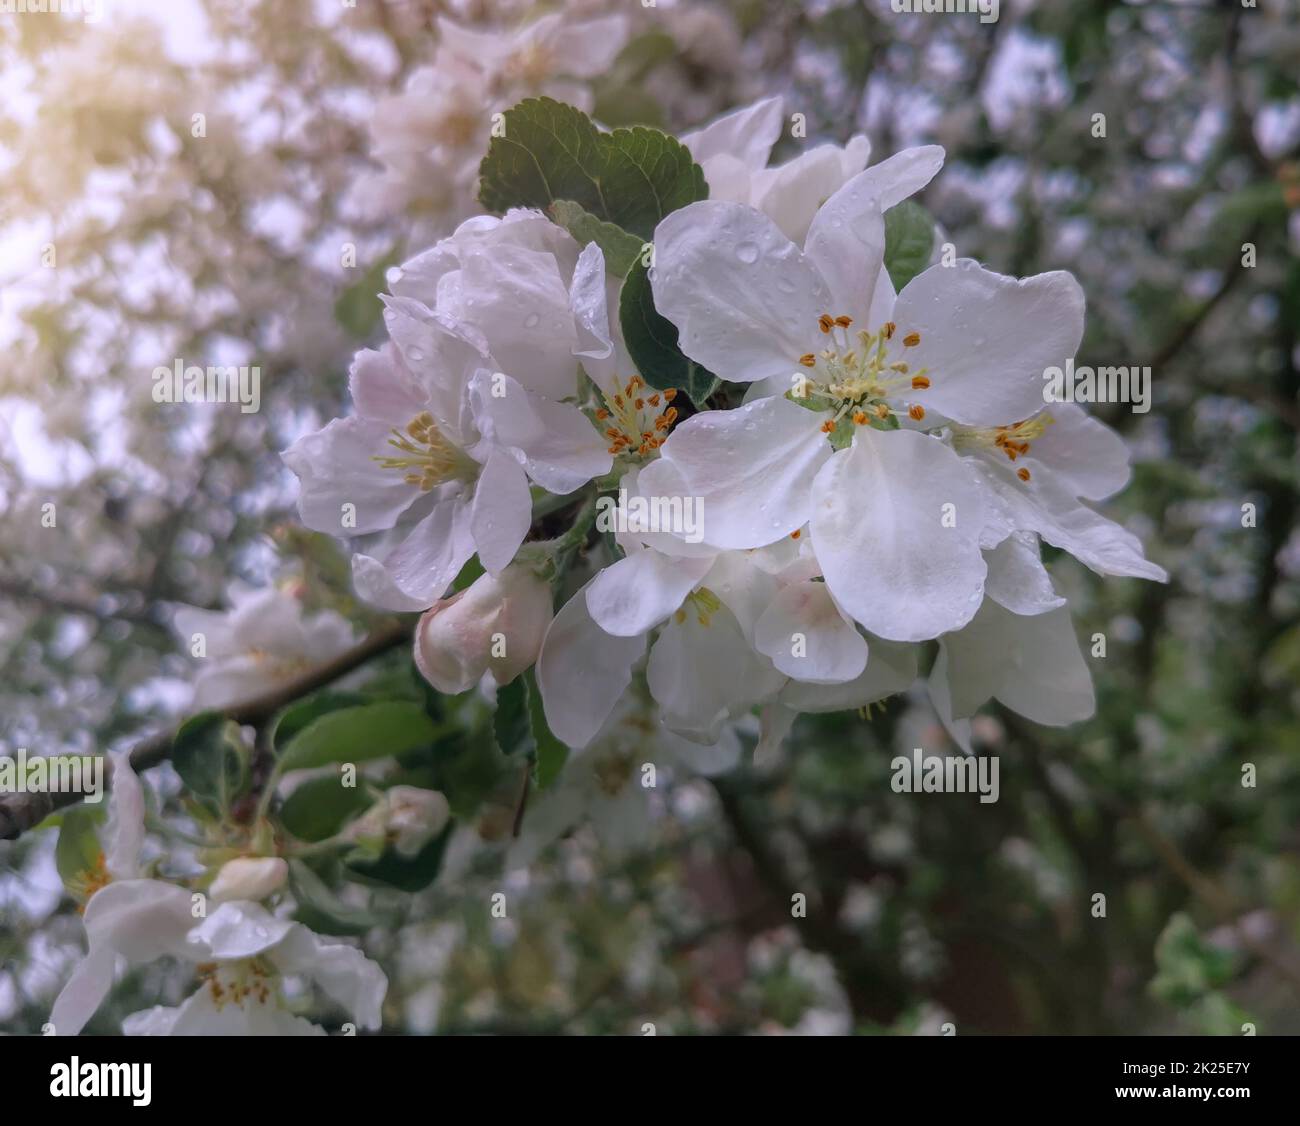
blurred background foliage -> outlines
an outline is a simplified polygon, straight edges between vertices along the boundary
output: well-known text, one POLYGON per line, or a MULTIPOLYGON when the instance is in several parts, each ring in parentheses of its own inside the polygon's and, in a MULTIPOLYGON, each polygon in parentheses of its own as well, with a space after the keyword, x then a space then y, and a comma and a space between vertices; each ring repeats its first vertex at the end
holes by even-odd
MULTIPOLYGON (((763 94, 781 93, 808 120, 808 140, 784 139, 778 160, 805 144, 867 132, 878 156, 920 141, 944 144, 948 164, 923 199, 959 252, 1009 274, 1071 270, 1089 298, 1081 364, 1151 365, 1153 409, 1096 408, 1134 449, 1134 482, 1107 510, 1139 534, 1170 585, 1098 579, 1064 556, 1050 566, 1073 604, 1099 689, 1094 720, 1054 732, 993 710, 976 724, 982 749, 1001 756, 1001 800, 982 806, 973 795, 895 795, 889 759, 945 739, 923 696, 895 698, 883 712, 802 718, 780 762, 708 782, 670 778, 652 793, 649 838, 629 845, 582 821, 524 872, 502 872, 518 778, 493 750, 487 706, 475 699, 429 703, 455 731, 434 760, 400 768, 445 786, 461 819, 430 861, 440 878, 415 896, 378 890, 353 922, 391 977, 386 1027, 410 1031, 703 1032, 1022 1033, 1300 1033, 1300 534, 1298 528, 1300 393, 1300 12, 1295 1, 1004 0, 999 18, 894 13, 886 0, 733 0, 714 4, 583 0, 569 12, 627 11, 636 30, 612 71, 590 84, 597 117, 682 130, 763 94), (510 918, 493 920, 486 906, 496 891, 511 895, 510 918)), ((168 628, 177 604, 221 607, 231 578, 289 586, 308 609, 333 608, 365 627, 336 544, 295 524, 292 483, 277 455, 293 436, 342 410, 351 350, 374 335, 384 268, 427 240, 412 208, 349 210, 349 191, 368 167, 370 112, 433 55, 437 14, 501 27, 536 9, 517 3, 358 0, 356 7, 231 0, 122 3, 96 25, 41 16, 0 18, 5 97, 0 109, 0 333, 0 749, 93 750, 123 743, 186 707, 192 665, 168 628), (260 364, 263 409, 155 406, 149 372, 173 361, 260 364), (45 503, 57 505, 57 528, 41 526, 45 503)), ((0 1029, 36 1032, 83 939, 55 875, 51 830, 0 845, 0 1029)), ((90 1028, 114 1031, 123 1014, 179 995, 174 967, 135 971, 90 1028)), ((401 652, 371 666, 386 693, 425 699, 401 652)), ((166 766, 151 773, 172 805, 179 783, 166 766)))

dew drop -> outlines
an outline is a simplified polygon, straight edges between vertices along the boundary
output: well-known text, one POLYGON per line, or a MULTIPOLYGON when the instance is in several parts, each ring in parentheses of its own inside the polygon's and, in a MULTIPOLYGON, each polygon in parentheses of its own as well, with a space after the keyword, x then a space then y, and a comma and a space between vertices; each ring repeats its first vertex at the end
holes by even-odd
POLYGON ((752 264, 756 262, 759 256, 759 248, 755 243, 746 241, 737 245, 735 249, 736 257, 743 263, 748 264, 752 264))
POLYGON ((524 321, 524 327, 530 329, 536 327, 540 320, 540 315, 534 312, 529 314, 524 321))

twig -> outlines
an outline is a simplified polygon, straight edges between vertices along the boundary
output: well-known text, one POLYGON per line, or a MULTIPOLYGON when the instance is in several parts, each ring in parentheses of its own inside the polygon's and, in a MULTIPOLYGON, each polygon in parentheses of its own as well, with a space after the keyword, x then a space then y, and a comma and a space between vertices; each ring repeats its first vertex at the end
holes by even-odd
MULTIPOLYGON (((261 695, 219 710, 230 719, 240 724, 260 725, 293 701, 349 673, 375 657, 409 641, 414 623, 403 621, 385 625, 348 651, 261 695)), ((0 840, 11 840, 37 825, 57 809, 79 802, 83 795, 70 792, 0 795, 0 840)), ((143 738, 131 749, 130 758, 132 768, 138 772, 158 765, 169 757, 177 727, 173 727, 143 738)))

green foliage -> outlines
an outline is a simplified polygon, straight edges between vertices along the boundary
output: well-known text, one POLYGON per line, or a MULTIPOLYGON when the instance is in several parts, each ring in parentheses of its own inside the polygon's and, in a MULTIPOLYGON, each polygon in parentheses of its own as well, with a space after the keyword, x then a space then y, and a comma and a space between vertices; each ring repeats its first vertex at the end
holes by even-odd
POLYGON ((250 752, 242 737, 239 726, 217 712, 204 712, 182 724, 174 739, 171 757, 174 766, 185 785, 188 795, 220 815, 228 812, 234 800, 247 790, 250 780, 250 752))
POLYGON ((395 921, 390 913, 379 913, 367 908, 354 906, 342 900, 308 864, 300 860, 290 860, 289 865, 290 888, 297 903, 294 918, 318 933, 333 935, 361 935, 378 925, 392 925, 395 921))
POLYGON ((654 305, 652 289, 646 267, 638 261, 629 273, 621 290, 619 316, 626 345, 638 371, 652 387, 662 390, 675 388, 683 391, 700 407, 718 386, 719 380, 710 372, 684 355, 678 345, 678 332, 675 326, 658 312, 654 305))
POLYGON ((439 734, 439 728, 419 704, 406 701, 390 701, 331 711, 311 721, 287 743, 280 755, 278 769, 282 772, 344 762, 355 763, 403 754, 432 744, 439 734))
POLYGON ((346 866, 349 873, 361 881, 390 886, 406 892, 417 892, 430 885, 436 878, 441 868, 447 845, 455 826, 453 820, 441 834, 431 840, 413 857, 404 857, 390 849, 377 859, 370 859, 359 854, 347 857, 346 866))
POLYGON ((279 810, 279 820, 291 834, 301 840, 312 842, 324 840, 336 834, 349 820, 363 812, 371 803, 365 791, 359 786, 343 786, 340 776, 331 776, 308 779, 294 788, 279 810))
POLYGON ((494 136, 480 168, 480 200, 487 210, 502 212, 512 207, 548 208, 558 201, 571 201, 592 215, 648 241, 660 219, 685 204, 708 197, 703 173, 683 144, 665 133, 645 127, 620 128, 603 134, 583 112, 548 98, 534 98, 519 103, 504 113, 504 136, 494 136))
POLYGON ((910 200, 906 200, 886 210, 884 215, 885 231, 885 264, 895 289, 899 291, 928 265, 933 250, 934 238, 934 220, 926 209, 910 200))
POLYGON ((69 808, 61 816, 55 854, 56 868, 65 888, 76 895, 87 874, 95 871, 101 852, 99 831, 107 816, 103 803, 96 805, 83 804, 69 808))
POLYGON ((352 336, 359 340, 367 340, 377 328, 382 317, 383 305, 380 295, 387 288, 386 275, 389 268, 397 264, 402 256, 395 245, 389 252, 365 270, 359 279, 342 291, 336 300, 333 311, 336 322, 352 336))
POLYGON ((643 251, 646 243, 614 224, 601 220, 571 200, 558 200, 547 209, 552 219, 570 232, 579 243, 584 245, 594 241, 603 251, 607 272, 619 277, 625 277, 643 251))

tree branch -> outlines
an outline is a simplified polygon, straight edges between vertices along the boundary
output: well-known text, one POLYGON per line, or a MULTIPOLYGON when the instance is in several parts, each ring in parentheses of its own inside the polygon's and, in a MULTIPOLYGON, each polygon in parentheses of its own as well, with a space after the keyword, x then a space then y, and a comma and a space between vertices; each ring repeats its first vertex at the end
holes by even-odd
MULTIPOLYGON (((375 657, 409 641, 414 621, 395 621, 381 627, 351 649, 305 673, 256 697, 219 710, 230 719, 241 724, 260 725, 293 701, 344 676, 375 657)), ((0 795, 0 840, 11 840, 37 825, 57 809, 80 802, 82 795, 70 792, 0 795)), ((160 764, 170 756, 177 725, 141 739, 129 752, 133 770, 141 771, 160 764)))

